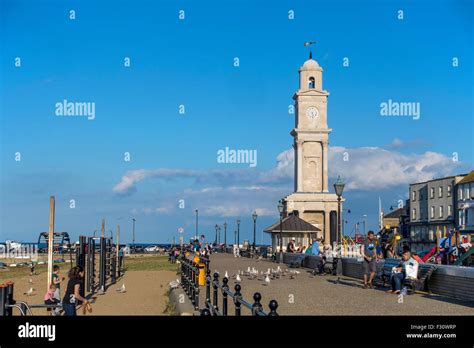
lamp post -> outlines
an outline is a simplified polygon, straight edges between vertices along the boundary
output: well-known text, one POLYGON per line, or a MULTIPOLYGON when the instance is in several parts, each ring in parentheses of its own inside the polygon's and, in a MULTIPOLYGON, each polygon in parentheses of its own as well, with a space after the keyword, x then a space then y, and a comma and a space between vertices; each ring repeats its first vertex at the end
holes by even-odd
POLYGON ((253 248, 253 252, 255 252, 256 248, 256 221, 258 216, 255 210, 254 213, 252 215, 253 220, 254 224, 254 229, 253 248))
POLYGON ((280 200, 278 205, 278 209, 280 216, 280 235, 279 233, 280 239, 279 244, 280 249, 279 256, 279 262, 282 263, 283 261, 283 252, 282 248, 283 244, 282 239, 282 221, 283 217, 284 207, 281 200, 280 200))
POLYGON ((364 237, 366 234, 366 222, 367 214, 364 214, 363 217, 363 223, 364 233, 364 237))
POLYGON ((226 250, 226 236, 227 224, 225 221, 224 226, 224 250, 226 250))
POLYGON ((234 230, 234 245, 238 244, 237 243, 237 230, 234 230))
POLYGON ((134 248, 135 245, 135 223, 136 219, 134 218, 132 218, 133 224, 132 240, 132 244, 134 248))
POLYGON ((220 245, 220 234, 221 228, 222 227, 218 226, 218 245, 220 245))
POLYGON ((236 224, 237 222, 237 246, 239 249, 240 241, 240 221, 241 223, 240 219, 237 219, 236 224))
POLYGON ((342 199, 341 198, 344 188, 345 184, 344 183, 341 179, 339 175, 337 180, 334 184, 335 191, 338 199, 338 227, 336 237, 336 241, 337 245, 339 242, 339 238, 341 231, 341 203, 342 199))
POLYGON ((218 234, 218 227, 219 227, 216 223, 215 228, 216 231, 214 244, 217 246, 218 234))
POLYGON ((198 209, 195 210, 196 215, 195 230, 196 230, 195 233, 195 240, 199 238, 198 235, 198 209))

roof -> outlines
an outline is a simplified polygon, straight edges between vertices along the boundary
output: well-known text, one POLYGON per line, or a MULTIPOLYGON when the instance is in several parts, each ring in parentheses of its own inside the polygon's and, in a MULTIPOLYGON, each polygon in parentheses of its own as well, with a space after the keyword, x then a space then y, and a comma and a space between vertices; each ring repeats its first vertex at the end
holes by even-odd
POLYGON ((457 174, 459 175, 455 175, 439 178, 437 178, 425 181, 413 183, 409 184, 410 187, 416 185, 427 184, 431 182, 444 180, 449 179, 453 179, 457 177, 463 177, 469 175, 467 174, 457 174))
POLYGON ((460 184, 472 182, 474 182, 474 170, 472 171, 468 174, 460 181, 457 183, 460 184))
MULTIPOLYGON (((321 231, 320 229, 302 219, 297 216, 292 214, 282 219, 282 232, 314 232, 321 231)), ((264 229, 264 232, 273 233, 280 232, 280 223, 279 221, 274 224, 264 229)))
POLYGON ((393 210, 388 213, 384 215, 384 218, 398 218, 403 215, 404 215, 405 209, 406 208, 402 208, 404 207, 393 210))
POLYGON ((315 60, 311 59, 307 59, 309 60, 306 60, 302 67, 301 66, 300 71, 311 70, 322 70, 318 63, 315 60))

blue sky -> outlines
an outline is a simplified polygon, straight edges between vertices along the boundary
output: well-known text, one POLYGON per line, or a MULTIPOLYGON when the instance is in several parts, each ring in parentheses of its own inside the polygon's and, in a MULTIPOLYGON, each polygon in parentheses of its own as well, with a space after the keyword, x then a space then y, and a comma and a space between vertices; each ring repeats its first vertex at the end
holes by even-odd
POLYGON ((214 236, 213 225, 228 222, 233 233, 236 218, 242 219, 242 239, 252 235, 251 211, 259 209, 259 231, 277 219, 277 200, 292 192, 291 135, 295 117, 287 113, 298 84, 298 70, 309 54, 303 42, 316 39, 314 57, 324 69, 324 88, 329 91, 328 114, 332 159, 329 164, 331 181, 341 173, 347 183, 346 205, 353 212, 346 216, 350 227, 366 213, 370 229, 377 226, 378 195, 382 197, 385 209, 407 196, 408 183, 467 171, 473 167, 473 78, 472 69, 473 33, 472 2, 468 1, 202 1, 24 1, 0 0, 0 78, 1 152, 0 239, 35 240, 39 232, 48 230, 48 196, 56 195, 56 231, 67 231, 75 238, 99 228, 101 219, 106 217, 108 230, 121 223, 125 240, 130 241, 131 219, 136 217, 138 242, 168 242, 184 226, 186 238, 194 234, 194 209, 200 209, 201 232, 214 236), (96 119, 55 117, 55 104, 64 100, 96 103, 96 119), (215 152, 224 148, 258 150, 258 164, 255 169, 241 164, 218 164, 215 152), (380 103, 389 100, 421 103, 421 119, 380 116, 380 103), (352 160, 343 163, 338 154, 347 150, 352 160), (124 177, 132 181, 125 189, 116 189, 124 177), (124 57, 131 57, 131 67, 124 67, 124 57), (124 151, 132 154, 129 163, 123 160, 124 151), (404 10, 404 20, 397 19, 397 10, 404 10), (179 105, 185 105, 186 114, 178 114, 179 105), (453 151, 458 154, 460 162, 451 161, 453 151), (21 57, 21 67, 15 67, 15 57, 21 57), (178 208, 179 199, 185 200, 185 209, 178 208), (185 11, 185 20, 178 19, 180 9, 185 11), (343 67, 343 57, 349 58, 349 67, 343 67), (452 67, 453 56, 458 58, 459 66, 452 67), (21 162, 15 161, 15 152, 21 152, 21 162), (74 10, 77 18, 70 20, 69 10, 74 10), (240 59, 240 67, 233 66, 235 56, 240 59), (69 208, 70 199, 77 201, 74 209, 69 208), (288 11, 294 10, 294 19, 288 19, 288 11))

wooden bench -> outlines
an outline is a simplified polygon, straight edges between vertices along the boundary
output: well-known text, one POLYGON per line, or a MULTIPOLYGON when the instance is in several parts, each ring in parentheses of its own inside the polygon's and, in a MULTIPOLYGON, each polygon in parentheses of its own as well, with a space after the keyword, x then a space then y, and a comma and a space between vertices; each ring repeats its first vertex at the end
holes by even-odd
MULTIPOLYGON (((429 279, 433 273, 436 269, 436 265, 430 264, 419 264, 418 270, 417 279, 405 279, 403 284, 407 289, 409 293, 414 293, 415 291, 424 290, 425 288, 429 291, 428 287, 428 283, 429 279)), ((384 288, 387 282, 389 282, 391 277, 392 272, 392 268, 398 266, 403 260, 390 258, 384 260, 384 265, 381 273, 379 278, 382 282, 384 288)))

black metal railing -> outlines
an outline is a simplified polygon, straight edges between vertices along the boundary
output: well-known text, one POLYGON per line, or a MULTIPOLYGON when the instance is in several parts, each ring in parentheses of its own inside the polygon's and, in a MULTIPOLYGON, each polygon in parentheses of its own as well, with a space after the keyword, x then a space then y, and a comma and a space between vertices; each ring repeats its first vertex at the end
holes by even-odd
POLYGON ((196 311, 200 311, 201 316, 227 316, 229 312, 229 298, 233 300, 234 305, 235 315, 240 316, 242 311, 242 307, 248 309, 253 316, 278 316, 277 312, 278 304, 277 300, 271 300, 268 305, 269 309, 268 313, 264 311, 261 302, 262 297, 259 292, 255 292, 253 296, 253 303, 250 303, 243 298, 240 284, 235 284, 233 293, 228 285, 229 279, 225 277, 222 280, 222 285, 219 281, 219 275, 217 272, 213 274, 213 279, 211 279, 210 262, 209 258, 201 256, 199 264, 186 257, 184 253, 181 257, 181 285, 191 301, 196 311), (205 302, 203 308, 201 309, 199 300, 200 292, 199 277, 202 271, 205 275, 205 302), (219 306, 219 291, 222 296, 222 307, 219 306), (211 286, 213 290, 212 293, 212 302, 211 299, 211 286))

